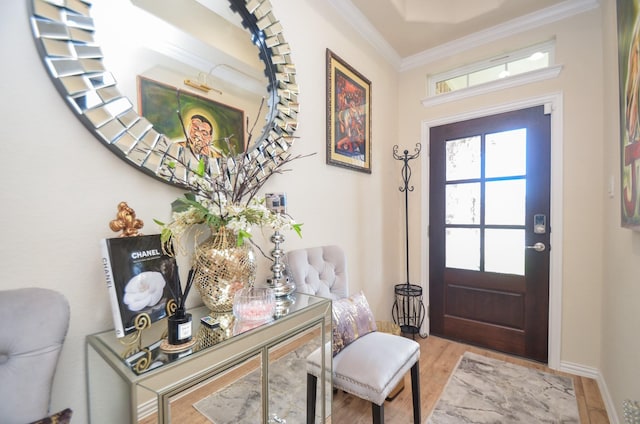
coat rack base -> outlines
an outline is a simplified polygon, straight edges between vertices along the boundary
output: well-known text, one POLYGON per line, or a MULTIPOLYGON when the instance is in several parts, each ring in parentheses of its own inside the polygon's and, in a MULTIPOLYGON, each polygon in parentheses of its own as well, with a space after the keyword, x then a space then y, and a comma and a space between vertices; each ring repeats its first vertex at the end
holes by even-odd
POLYGON ((394 286, 395 298, 392 310, 392 316, 394 321, 400 328, 402 333, 415 335, 420 333, 420 329, 423 323, 425 315, 425 308, 422 299, 422 286, 406 283, 404 284, 398 284, 394 286))

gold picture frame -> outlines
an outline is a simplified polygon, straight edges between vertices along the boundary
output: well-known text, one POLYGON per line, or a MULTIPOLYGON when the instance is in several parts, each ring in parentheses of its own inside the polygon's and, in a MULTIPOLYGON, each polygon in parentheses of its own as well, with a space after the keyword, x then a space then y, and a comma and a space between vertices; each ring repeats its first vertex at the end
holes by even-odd
POLYGON ((640 15, 636 2, 631 0, 617 0, 618 69, 619 73, 620 138, 621 216, 621 227, 640 231, 640 178, 638 174, 638 164, 640 160, 640 109, 639 105, 640 93, 639 87, 640 75, 638 64, 640 60, 638 53, 640 46, 640 15))
POLYGON ((371 82, 329 49, 326 49, 326 79, 327 134, 326 159, 327 164, 344 167, 366 173, 371 173, 371 82))

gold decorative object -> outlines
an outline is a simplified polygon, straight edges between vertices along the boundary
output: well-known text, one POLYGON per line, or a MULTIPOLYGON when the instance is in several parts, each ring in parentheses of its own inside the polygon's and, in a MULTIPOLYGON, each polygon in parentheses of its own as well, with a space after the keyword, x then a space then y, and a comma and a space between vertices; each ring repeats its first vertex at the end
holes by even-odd
POLYGON ((115 232, 122 231, 119 237, 125 237, 142 235, 142 233, 138 233, 138 230, 142 228, 144 224, 142 220, 136 218, 136 214, 134 210, 128 206, 127 202, 120 202, 118 205, 118 209, 117 218, 109 223, 110 229, 115 232))
POLYGON ((128 348, 121 354, 122 358, 126 358, 135 354, 141 350, 142 334, 143 330, 151 326, 151 317, 146 313, 140 313, 135 317, 134 323, 135 331, 118 341, 128 348))
POLYGON ((253 286, 256 276, 256 261, 253 249, 248 242, 238 246, 236 236, 232 231, 225 228, 221 228, 196 248, 194 254, 194 284, 198 290, 205 306, 213 312, 232 312, 234 295, 240 289, 253 286))
POLYGON ((151 359, 152 359, 152 355, 151 351, 147 348, 143 349, 144 354, 143 356, 139 358, 133 366, 133 370, 137 373, 139 374, 148 369, 148 368, 152 362, 151 359))

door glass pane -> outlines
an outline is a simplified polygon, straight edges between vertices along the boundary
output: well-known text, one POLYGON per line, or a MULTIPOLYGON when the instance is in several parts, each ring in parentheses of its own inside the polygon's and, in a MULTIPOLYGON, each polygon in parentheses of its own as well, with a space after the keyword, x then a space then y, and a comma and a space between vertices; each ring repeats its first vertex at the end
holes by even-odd
POLYGON ((520 275, 524 275, 525 230, 516 229, 486 229, 485 234, 485 271, 520 275))
POLYGON ((485 223, 488 225, 525 225, 525 219, 526 181, 522 179, 516 180, 507 180, 487 182, 485 192, 485 223))
POLYGON ((447 224, 480 224, 480 183, 462 183, 460 184, 447 184, 446 190, 445 220, 447 224))
POLYGON ((446 142, 446 181, 450 181, 476 178, 480 178, 481 154, 481 139, 478 135, 473 137, 465 138, 454 140, 450 140, 446 142))
POLYGON ((473 270, 480 270, 480 229, 454 228, 447 228, 445 235, 445 266, 449 268, 455 268, 473 270))
POLYGON ((526 128, 519 129, 495 133, 486 135, 485 156, 486 165, 485 174, 486 178, 510 176, 519 176, 526 175, 526 128))

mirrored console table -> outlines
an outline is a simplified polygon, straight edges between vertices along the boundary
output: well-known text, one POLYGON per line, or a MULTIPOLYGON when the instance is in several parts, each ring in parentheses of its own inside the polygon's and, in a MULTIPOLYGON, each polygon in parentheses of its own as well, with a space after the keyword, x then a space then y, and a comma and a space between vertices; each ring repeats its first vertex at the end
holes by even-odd
MULTIPOLYGON (((122 354, 128 350, 115 335, 113 330, 87 336, 87 369, 90 423, 196 423, 225 422, 244 423, 296 423, 305 421, 306 401, 306 356, 313 350, 331 340, 331 302, 327 299, 296 293, 287 313, 267 323, 246 326, 235 321, 232 314, 216 314, 221 326, 212 329, 201 322, 200 318, 211 312, 202 306, 191 310, 195 343, 187 349, 175 352, 161 348, 162 337, 166 330, 166 319, 155 323, 143 332, 140 351, 125 358, 122 354)), ((317 399, 321 399, 317 408, 316 423, 326 423, 331 411, 331 356, 326 354, 324 377, 318 387, 317 399)))

